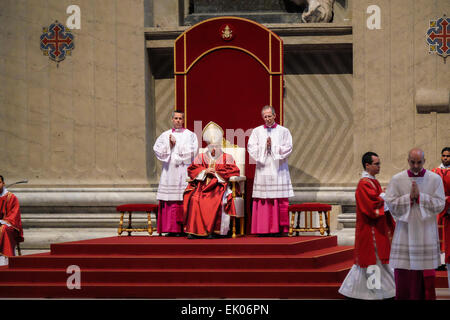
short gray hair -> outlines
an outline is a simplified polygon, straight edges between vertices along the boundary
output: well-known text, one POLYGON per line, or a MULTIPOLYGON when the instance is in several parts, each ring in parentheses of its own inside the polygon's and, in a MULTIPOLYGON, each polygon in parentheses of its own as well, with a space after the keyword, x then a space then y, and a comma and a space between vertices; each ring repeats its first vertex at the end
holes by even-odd
POLYGON ((184 117, 184 112, 183 111, 175 110, 173 112, 172 110, 171 117, 172 118, 173 118, 175 114, 175 113, 179 113, 183 115, 183 119, 184 117))
POLYGON ((277 115, 276 114, 274 107, 270 105, 266 105, 262 108, 261 113, 262 115, 264 111, 265 110, 271 109, 269 110, 271 110, 273 115, 277 115))

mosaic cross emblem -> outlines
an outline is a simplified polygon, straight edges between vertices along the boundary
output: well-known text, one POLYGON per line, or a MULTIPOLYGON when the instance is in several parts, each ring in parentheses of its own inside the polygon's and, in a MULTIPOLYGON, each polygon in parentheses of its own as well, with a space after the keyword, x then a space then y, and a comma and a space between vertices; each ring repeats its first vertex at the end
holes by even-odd
POLYGON ((71 53, 74 48, 74 37, 70 30, 62 24, 57 21, 53 23, 47 28, 43 28, 43 33, 40 37, 40 47, 44 55, 49 56, 50 59, 58 63, 64 60, 67 55, 71 55, 71 53))
POLYGON ((445 16, 436 20, 430 20, 430 27, 427 32, 426 40, 429 45, 429 53, 435 53, 444 57, 445 59, 450 53, 450 18, 448 18, 444 15, 445 16))

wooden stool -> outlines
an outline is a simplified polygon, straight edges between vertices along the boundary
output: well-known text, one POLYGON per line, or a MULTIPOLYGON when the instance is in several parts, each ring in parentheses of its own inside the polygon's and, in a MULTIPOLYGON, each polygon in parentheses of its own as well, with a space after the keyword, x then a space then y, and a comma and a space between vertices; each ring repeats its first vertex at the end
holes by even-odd
POLYGON ((314 232, 319 231, 322 236, 326 230, 328 237, 330 234, 330 217, 331 205, 320 203, 304 203, 300 204, 295 204, 289 205, 289 212, 292 212, 289 231, 289 236, 293 236, 293 232, 314 232), (312 218, 313 220, 313 213, 319 214, 319 227, 313 227, 312 218), (305 224, 304 228, 300 228, 300 216, 301 212, 305 212, 305 224), (298 221, 297 228, 294 228, 295 213, 298 217, 298 221), (326 225, 324 228, 322 214, 324 215, 326 225))
POLYGON ((153 232, 151 216, 152 212, 156 214, 158 213, 158 204, 125 204, 116 207, 116 211, 121 212, 120 222, 118 230, 118 234, 121 235, 124 231, 128 232, 128 236, 130 236, 132 232, 143 232, 147 231, 151 236, 153 232), (147 229, 143 228, 132 228, 132 213, 137 211, 138 212, 147 212, 147 217, 148 227, 147 229), (128 228, 123 228, 124 212, 128 212, 129 216, 128 217, 128 228))

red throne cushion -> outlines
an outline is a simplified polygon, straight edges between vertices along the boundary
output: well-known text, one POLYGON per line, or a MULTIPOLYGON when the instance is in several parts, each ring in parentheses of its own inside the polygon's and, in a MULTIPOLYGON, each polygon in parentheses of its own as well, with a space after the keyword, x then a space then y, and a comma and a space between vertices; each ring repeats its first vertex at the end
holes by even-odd
POLYGON ((328 204, 318 203, 302 203, 300 204, 293 204, 289 205, 289 209, 287 209, 291 212, 308 211, 331 211, 332 206, 328 204))
POLYGON ((158 209, 158 205, 156 204, 124 204, 116 207, 116 210, 119 212, 126 212, 124 211, 131 212, 137 211, 152 212, 156 212, 158 209))

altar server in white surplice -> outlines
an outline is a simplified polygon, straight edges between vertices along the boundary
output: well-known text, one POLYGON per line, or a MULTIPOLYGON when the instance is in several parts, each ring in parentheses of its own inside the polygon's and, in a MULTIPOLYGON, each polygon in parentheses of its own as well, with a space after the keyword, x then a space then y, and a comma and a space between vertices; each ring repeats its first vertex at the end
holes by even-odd
POLYGON ((431 300, 435 299, 435 269, 440 265, 440 253, 437 223, 437 216, 443 209, 445 205, 445 197, 442 179, 436 174, 423 168, 425 161, 423 150, 415 148, 409 152, 408 161, 410 168, 393 176, 387 188, 385 200, 391 212, 396 219, 396 226, 391 246, 390 265, 394 270, 396 286, 396 299, 400 300, 411 299, 415 300, 422 299, 431 300))
POLYGON ((291 133, 288 129, 276 123, 275 120, 276 115, 273 106, 265 106, 262 110, 262 117, 265 124, 255 128, 250 135, 247 148, 252 161, 255 161, 256 165, 252 197, 253 197, 251 229, 252 234, 279 236, 288 232, 289 227, 288 198, 294 196, 288 165, 288 158, 292 151, 293 146, 291 133))
POLYGON ((198 151, 198 141, 196 135, 189 130, 184 128, 184 113, 180 111, 174 111, 172 114, 172 128, 162 133, 157 139, 153 148, 156 156, 162 163, 162 170, 157 195, 159 202, 157 225, 157 229, 158 233, 167 233, 167 236, 181 236, 183 233, 183 193, 187 185, 187 168, 192 162, 198 151))

